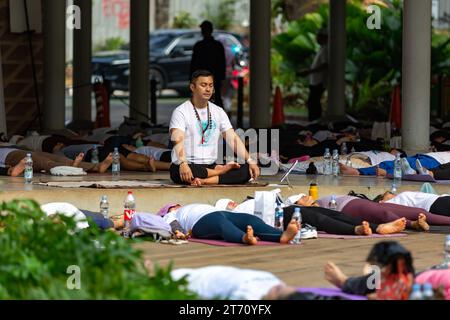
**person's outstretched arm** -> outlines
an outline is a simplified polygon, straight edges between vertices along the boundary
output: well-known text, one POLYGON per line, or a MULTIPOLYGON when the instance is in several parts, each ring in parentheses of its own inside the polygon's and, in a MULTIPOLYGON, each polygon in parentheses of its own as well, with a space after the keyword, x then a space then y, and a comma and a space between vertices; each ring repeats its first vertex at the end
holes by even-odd
POLYGON ((187 161, 184 146, 184 139, 185 135, 182 130, 174 128, 170 130, 171 135, 171 139, 174 145, 173 149, 178 160, 179 168, 180 172, 180 176, 183 182, 191 183, 194 177, 190 168, 187 161))

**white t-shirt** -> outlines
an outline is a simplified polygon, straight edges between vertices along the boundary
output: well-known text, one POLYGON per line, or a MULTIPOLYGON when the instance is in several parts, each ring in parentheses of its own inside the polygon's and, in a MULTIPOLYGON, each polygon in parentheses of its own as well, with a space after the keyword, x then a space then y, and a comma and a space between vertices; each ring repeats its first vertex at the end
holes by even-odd
MULTIPOLYGON (((204 142, 202 145, 202 131, 208 124, 208 115, 207 108, 197 109, 202 124, 202 128, 195 114, 194 107, 189 99, 184 103, 176 108, 172 115, 170 123, 170 129, 178 129, 184 132, 185 136, 184 143, 184 148, 187 161, 192 163, 201 164, 212 164, 217 161, 218 153, 218 144, 221 134, 232 128, 232 126, 227 115, 223 109, 210 102, 208 103, 212 121, 211 125, 204 135, 204 142)), ((177 164, 178 160, 175 149, 172 152, 172 162, 177 164)))
POLYGON ((89 227, 86 217, 78 208, 73 205, 69 203, 59 202, 54 202, 52 203, 48 203, 40 206, 41 210, 47 214, 47 216, 53 215, 58 213, 64 215, 68 217, 74 217, 78 229, 84 229, 89 227))
POLYGON ((233 211, 234 212, 245 213, 254 215, 255 205, 255 200, 253 199, 248 199, 237 206, 233 211))
POLYGON ((9 153, 19 150, 20 149, 14 148, 0 148, 0 167, 6 167, 6 159, 9 153))
POLYGON ((164 216, 164 220, 169 224, 176 220, 178 221, 185 232, 192 230, 194 226, 201 218, 210 213, 218 211, 218 209, 213 206, 204 204, 191 204, 182 207, 169 213, 164 216))
POLYGON ((163 149, 151 146, 143 146, 138 148, 133 152, 140 154, 145 155, 145 156, 154 158, 154 159, 159 161, 161 157, 161 155, 165 152, 169 152, 172 150, 168 149, 163 149))
MULTIPOLYGON (((314 58, 311 68, 315 68, 325 63, 327 63, 328 59, 328 47, 329 46, 325 45, 321 47, 319 51, 314 58)), ((312 73, 309 76, 309 84, 312 85, 317 85, 322 83, 326 86, 327 78, 327 70, 325 69, 320 71, 312 73)))
MULTIPOLYGON (((431 194, 420 192, 406 192, 402 192, 384 203, 390 203, 412 207, 421 208, 427 211, 429 211, 432 205, 440 196, 438 195, 431 194)), ((440 195, 443 196, 448 196, 446 195, 440 195)))
POLYGON ((31 135, 27 137, 18 142, 18 146, 26 147, 27 149, 35 151, 42 151, 42 144, 45 139, 52 136, 48 135, 31 135))
POLYGON ((356 156, 360 154, 365 156, 370 159, 371 165, 374 166, 379 164, 382 162, 387 161, 391 161, 395 160, 395 156, 388 152, 380 151, 366 151, 364 152, 357 152, 350 154, 356 156))
POLYGON ((449 163, 450 161, 450 152, 448 151, 444 151, 446 152, 436 152, 426 153, 425 155, 429 156, 433 158, 441 164, 449 163))
POLYGON ((204 299, 213 299, 250 300, 260 300, 275 286, 285 284, 272 273, 262 271, 247 269, 241 269, 225 266, 210 266, 206 267, 193 269, 184 268, 171 271, 171 275, 176 281, 187 275, 188 289, 194 292, 204 299))

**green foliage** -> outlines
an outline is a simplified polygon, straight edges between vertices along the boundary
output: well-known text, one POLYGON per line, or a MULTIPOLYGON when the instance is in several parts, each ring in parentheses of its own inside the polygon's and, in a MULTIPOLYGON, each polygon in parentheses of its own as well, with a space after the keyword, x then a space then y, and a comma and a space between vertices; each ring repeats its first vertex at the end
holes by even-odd
POLYGON ((238 0, 219 0, 221 1, 213 6, 209 1, 206 5, 205 12, 202 14, 213 23, 215 29, 225 30, 229 30, 232 25, 234 21, 235 11, 235 6, 238 0))
MULTIPOLYGON (((396 0, 386 1, 387 7, 381 6, 381 30, 371 30, 367 28, 366 23, 369 16, 360 0, 349 0, 347 4, 347 18, 346 22, 347 42, 347 50, 346 73, 348 110, 352 112, 358 112, 368 107, 388 108, 390 103, 389 97, 394 85, 401 83, 402 58, 402 18, 403 12, 402 1, 396 0)), ((286 92, 295 83, 307 84, 307 78, 295 76, 296 71, 309 68, 313 58, 319 47, 315 39, 315 35, 319 29, 327 27, 329 8, 328 4, 320 6, 317 12, 308 14, 296 21, 291 22, 287 31, 273 38, 273 47, 277 54, 272 54, 272 61, 274 73, 274 84, 284 86, 286 92)), ((433 29, 432 34, 432 74, 450 74, 450 38, 448 33, 439 33, 433 29)))
POLYGON ((62 215, 47 217, 36 202, 29 200, 16 200, 0 205, 0 291, 0 299, 183 299, 196 298, 187 290, 185 278, 175 282, 170 275, 171 266, 166 269, 156 267, 154 276, 149 277, 143 264, 141 252, 132 248, 128 242, 113 232, 100 232, 98 228, 92 227, 85 231, 77 231, 75 221, 71 218, 62 215), (71 274, 67 274, 68 267, 74 265, 80 268, 81 290, 70 290, 66 287, 71 274))
POLYGON ((189 12, 184 11, 180 11, 177 16, 174 17, 174 20, 172 26, 174 28, 182 28, 180 29, 188 28, 186 29, 191 28, 195 26, 197 21, 193 18, 189 12))
POLYGON ((93 51, 95 52, 102 51, 108 51, 119 50, 124 46, 125 42, 124 38, 118 37, 112 37, 107 39, 103 42, 99 43, 95 46, 93 51))

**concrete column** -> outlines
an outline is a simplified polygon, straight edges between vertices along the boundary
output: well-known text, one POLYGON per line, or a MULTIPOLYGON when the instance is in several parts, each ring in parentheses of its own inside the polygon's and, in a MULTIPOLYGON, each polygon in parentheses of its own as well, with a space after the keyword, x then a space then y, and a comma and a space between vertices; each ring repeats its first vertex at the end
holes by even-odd
POLYGON ((130 110, 130 116, 137 119, 144 121, 148 120, 149 86, 149 0, 131 0, 130 5, 130 105, 133 109, 130 110))
POLYGON ((404 0, 403 27, 403 54, 402 77, 402 146, 409 154, 426 151, 429 145, 430 105, 430 84, 431 62, 431 0, 404 0))
POLYGON ((73 84, 74 88, 73 93, 73 122, 88 122, 92 121, 92 99, 91 97, 92 87, 88 85, 91 83, 91 70, 92 48, 92 0, 74 0, 74 5, 80 6, 81 16, 81 29, 73 29, 73 84))
POLYGON ((61 1, 43 0, 44 11, 43 24, 44 50, 44 70, 43 107, 42 111, 43 115, 43 123, 44 129, 53 130, 63 129, 65 125, 65 52, 66 8, 65 1, 61 1))
POLYGON ((6 136, 7 134, 6 117, 6 113, 4 101, 4 94, 3 77, 2 62, 1 49, 0 51, 0 133, 4 132, 6 136))
POLYGON ((251 0, 250 3, 250 91, 250 126, 253 128, 266 128, 270 126, 271 122, 270 103, 271 105, 271 74, 270 65, 271 35, 271 0, 251 0))
POLYGON ((328 73, 328 103, 327 116, 335 119, 345 116, 346 109, 345 102, 345 73, 346 51, 346 0, 330 0, 329 31, 329 53, 328 60, 329 64, 328 73))

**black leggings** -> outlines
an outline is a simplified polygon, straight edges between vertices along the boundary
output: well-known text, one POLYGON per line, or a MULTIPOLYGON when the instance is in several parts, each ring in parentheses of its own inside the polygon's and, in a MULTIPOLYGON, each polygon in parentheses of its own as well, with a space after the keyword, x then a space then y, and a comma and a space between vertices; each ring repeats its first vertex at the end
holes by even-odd
MULTIPOLYGON (((224 174, 219 176, 219 184, 243 184, 247 183, 250 179, 249 167, 248 164, 243 164, 239 169, 235 169, 231 170, 224 174)), ((194 178, 206 179, 208 176, 207 169, 214 169, 215 164, 210 165, 196 164, 188 164, 191 170, 194 178)), ((182 181, 179 171, 179 165, 172 164, 170 168, 170 176, 172 181, 178 184, 187 184, 182 181)))
POLYGON ((201 218, 193 227, 192 233, 195 238, 206 239, 218 239, 233 243, 243 243, 243 238, 246 232, 248 225, 252 226, 255 235, 262 241, 279 242, 282 234, 280 230, 274 228, 268 225, 262 220, 256 216, 244 213, 231 212, 227 211, 219 211, 210 213, 201 218))
POLYGON ((439 215, 448 216, 450 217, 450 196, 443 196, 441 197, 440 197, 434 202, 430 208, 429 212, 439 215))
POLYGON ((433 172, 434 178, 436 180, 450 180, 450 163, 444 163, 446 164, 439 165, 439 166, 435 168, 430 170, 431 171, 433 172))
MULTIPOLYGON (((362 224, 363 219, 347 216, 340 212, 320 207, 301 207, 302 223, 305 223, 315 227, 319 231, 323 231, 331 234, 350 235, 355 235, 355 227, 362 224)), ((283 208, 284 212, 283 222, 285 230, 288 224, 291 220, 294 211, 297 206, 293 205, 288 207, 283 208)), ((374 234, 378 228, 378 224, 368 223, 374 234)))

